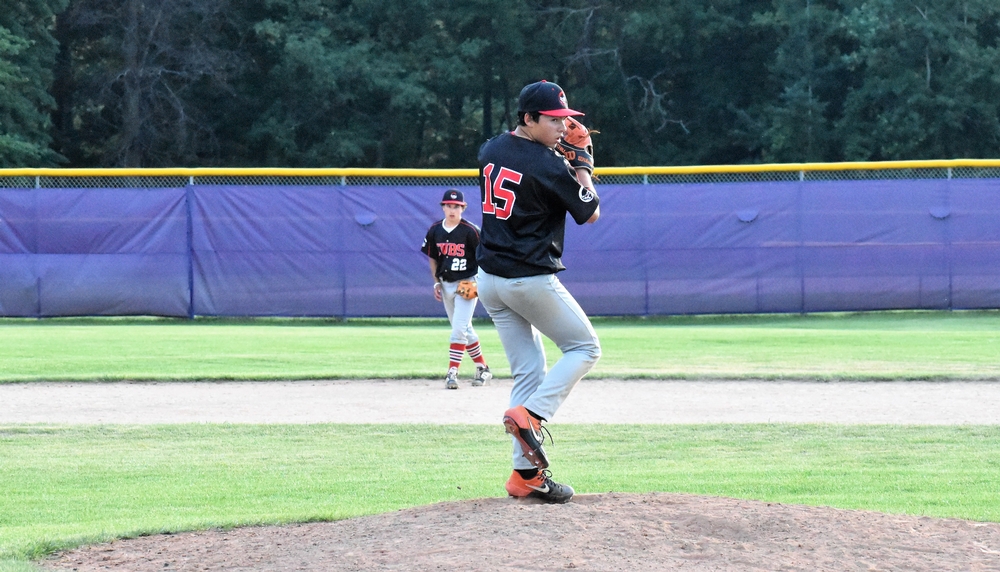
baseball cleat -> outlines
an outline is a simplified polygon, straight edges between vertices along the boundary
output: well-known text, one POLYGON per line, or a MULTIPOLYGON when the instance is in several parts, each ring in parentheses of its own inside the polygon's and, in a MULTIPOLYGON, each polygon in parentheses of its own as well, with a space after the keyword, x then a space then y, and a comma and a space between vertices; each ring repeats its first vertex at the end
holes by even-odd
POLYGON ((544 439, 540 420, 532 416, 524 406, 520 405, 509 409, 504 413, 503 422, 506 432, 513 436, 520 444, 524 457, 534 466, 540 469, 548 468, 549 463, 542 445, 544 439))
POLYGON ((458 376, 458 368, 453 367, 448 370, 445 382, 446 389, 458 389, 459 387, 457 378, 458 376))
POLYGON ((516 498, 529 498, 538 499, 548 503, 566 503, 571 499, 575 492, 571 486, 555 482, 551 478, 551 473, 547 471, 539 471, 535 478, 525 480, 515 470, 506 483, 505 488, 510 496, 516 498))
POLYGON ((476 375, 472 382, 472 386, 482 386, 491 380, 493 376, 488 366, 476 365, 476 375))

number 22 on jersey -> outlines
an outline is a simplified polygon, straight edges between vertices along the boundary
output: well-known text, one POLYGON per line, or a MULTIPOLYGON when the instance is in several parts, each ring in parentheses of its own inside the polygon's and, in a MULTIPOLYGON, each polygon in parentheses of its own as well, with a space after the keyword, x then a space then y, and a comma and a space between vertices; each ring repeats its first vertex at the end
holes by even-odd
POLYGON ((515 186, 520 184, 523 174, 504 167, 500 168, 494 179, 495 164, 491 163, 483 167, 483 189, 484 193, 483 214, 494 214, 498 219, 505 220, 511 216, 516 198, 514 190, 504 186, 508 182, 515 186))

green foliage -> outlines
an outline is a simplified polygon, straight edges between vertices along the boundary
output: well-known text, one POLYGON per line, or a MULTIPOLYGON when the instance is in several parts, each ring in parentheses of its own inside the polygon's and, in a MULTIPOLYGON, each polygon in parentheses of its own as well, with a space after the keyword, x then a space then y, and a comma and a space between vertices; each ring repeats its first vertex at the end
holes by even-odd
POLYGON ((30 0, 6 5, 0 12, 0 167, 40 167, 53 165, 61 158, 48 148, 52 139, 49 113, 54 106, 54 100, 48 91, 53 80, 52 69, 57 49, 51 30, 55 13, 64 8, 67 0, 30 0))
POLYGON ((226 0, 72 0, 68 10, 60 15, 56 31, 62 45, 59 90, 59 139, 62 151, 78 166, 155 167, 182 164, 211 164, 213 151, 219 146, 218 123, 229 117, 225 112, 240 100, 232 92, 231 79, 247 57, 238 47, 246 25, 242 12, 226 0))
POLYGON ((846 55, 845 63, 861 76, 856 87, 846 96, 843 115, 836 120, 845 158, 852 160, 906 158, 917 159, 995 156, 1000 139, 1000 108, 992 94, 1000 92, 1000 79, 994 71, 1000 64, 1000 53, 997 48, 996 22, 1000 16, 1000 6, 988 0, 959 0, 907 5, 887 0, 861 2, 844 15, 846 31, 857 44, 857 49, 846 55))
POLYGON ((525 0, 247 0, 32 0, 0 15, 0 165, 52 164, 59 157, 47 148, 49 142, 75 166, 472 167, 482 141, 515 125, 516 99, 522 85, 544 78, 564 86, 571 105, 586 112, 585 123, 601 131, 595 142, 598 166, 995 157, 1000 143, 1000 75, 1000 8, 991 0, 718 0, 710 3, 663 0, 529 2, 525 0), (61 45, 57 61, 53 33, 61 45), (55 103, 54 124, 47 116, 55 103))
POLYGON ((850 86, 850 77, 844 74, 840 62, 844 50, 852 47, 845 41, 840 16, 835 2, 808 2, 776 2, 773 10, 755 14, 754 25, 767 35, 780 39, 769 67, 771 77, 780 86, 781 92, 761 108, 763 148, 761 157, 769 162, 810 161, 831 160, 837 153, 833 130, 833 122, 842 105, 844 89, 850 86))
POLYGON ((454 5, 439 0, 371 2, 360 0, 345 2, 333 10, 311 1, 275 0, 268 2, 269 16, 254 26, 255 37, 265 46, 274 64, 266 72, 267 101, 249 134, 251 146, 263 152, 262 163, 298 166, 462 167, 473 165, 477 148, 494 124, 492 105, 496 86, 505 86, 505 90, 520 89, 519 79, 507 79, 522 51, 523 31, 515 23, 526 21, 527 11, 522 3, 482 0, 454 5))
POLYGON ((427 89, 429 70, 417 59, 430 57, 438 47, 433 36, 424 33, 437 29, 424 2, 395 1, 387 2, 349 1, 336 10, 311 0, 269 1, 271 17, 255 24, 255 33, 273 49, 275 65, 268 70, 266 84, 271 102, 256 120, 250 133, 251 143, 265 150, 264 163, 297 166, 354 165, 407 166, 394 161, 417 161, 424 154, 394 147, 395 141, 412 141, 422 125, 434 116, 433 100, 427 89), (386 164, 386 157, 392 157, 393 163, 386 164))
POLYGON ((549 10, 555 17, 546 19, 541 36, 554 39, 553 52, 563 54, 564 65, 551 75, 566 89, 572 106, 587 112, 585 123, 602 131, 595 141, 598 165, 643 165, 729 163, 748 161, 758 153, 759 141, 750 113, 761 97, 768 97, 768 81, 765 66, 774 45, 772 40, 748 25, 754 11, 764 9, 768 2, 728 0, 706 4, 672 0, 651 0, 611 4, 575 1, 565 8, 549 10))

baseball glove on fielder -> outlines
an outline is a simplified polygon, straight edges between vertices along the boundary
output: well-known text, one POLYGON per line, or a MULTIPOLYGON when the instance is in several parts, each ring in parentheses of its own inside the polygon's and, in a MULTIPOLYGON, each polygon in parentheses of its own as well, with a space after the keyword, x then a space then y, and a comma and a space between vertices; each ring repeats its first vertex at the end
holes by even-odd
POLYGON ((456 293, 467 300, 477 298, 478 292, 477 283, 469 280, 461 280, 456 290, 456 293))
POLYGON ((585 168, 592 176, 594 167, 592 135, 600 132, 589 129, 572 117, 567 117, 567 133, 556 145, 555 149, 561 153, 573 168, 585 168))

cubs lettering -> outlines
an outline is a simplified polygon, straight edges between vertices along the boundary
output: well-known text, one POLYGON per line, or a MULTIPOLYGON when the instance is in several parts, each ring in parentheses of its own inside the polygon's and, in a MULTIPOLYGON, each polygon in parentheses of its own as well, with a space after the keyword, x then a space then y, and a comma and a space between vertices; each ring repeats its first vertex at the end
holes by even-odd
POLYGON ((445 282, 457 282, 475 276, 478 270, 475 258, 475 253, 479 243, 479 227, 463 219, 453 228, 445 230, 443 219, 430 226, 421 246, 421 251, 436 262, 435 278, 445 282))
POLYGON ((437 243, 437 247, 441 255, 453 257, 465 257, 465 244, 443 243, 437 243))

